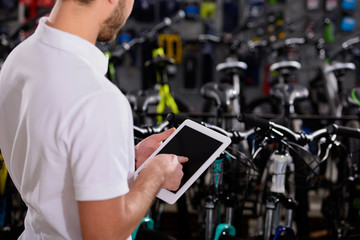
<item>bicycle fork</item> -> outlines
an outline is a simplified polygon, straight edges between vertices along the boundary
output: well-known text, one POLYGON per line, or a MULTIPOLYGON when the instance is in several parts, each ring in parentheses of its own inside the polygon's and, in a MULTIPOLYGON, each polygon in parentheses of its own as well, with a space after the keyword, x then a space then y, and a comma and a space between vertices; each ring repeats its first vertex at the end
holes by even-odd
POLYGON ((295 169, 293 161, 292 156, 285 152, 280 154, 277 150, 271 157, 272 162, 271 162, 269 171, 272 173, 271 193, 266 202, 266 215, 264 229, 264 240, 270 240, 273 232, 275 231, 275 236, 273 240, 277 238, 282 231, 289 231, 293 233, 292 227, 293 211, 296 207, 297 203, 294 198, 294 189, 290 187, 289 197, 285 197, 285 186, 286 170, 289 166, 291 173, 295 169), (285 215, 285 221, 284 226, 280 226, 279 224, 281 217, 281 212, 283 206, 286 210, 285 215))
POLYGON ((215 225, 221 221, 221 204, 220 199, 223 194, 223 176, 224 158, 229 156, 224 155, 214 161, 211 168, 211 175, 210 192, 206 200, 205 206, 206 210, 206 220, 205 239, 210 240, 214 239, 217 240, 220 236, 222 232, 227 231, 230 235, 235 236, 236 232, 234 227, 232 226, 234 207, 233 208, 234 199, 232 199, 231 195, 227 196, 225 200, 225 208, 226 206, 225 215, 225 223, 219 224, 217 226, 214 234, 215 225))

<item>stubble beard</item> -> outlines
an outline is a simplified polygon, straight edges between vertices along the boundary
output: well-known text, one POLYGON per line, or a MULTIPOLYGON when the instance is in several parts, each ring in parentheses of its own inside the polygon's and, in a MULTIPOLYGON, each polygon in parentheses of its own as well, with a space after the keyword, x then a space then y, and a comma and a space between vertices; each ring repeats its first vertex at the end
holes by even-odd
POLYGON ((126 21, 126 19, 123 13, 122 12, 123 7, 122 4, 123 1, 119 1, 118 5, 114 10, 110 17, 104 22, 101 28, 97 38, 97 41, 102 42, 109 42, 113 41, 116 37, 119 31, 126 21))

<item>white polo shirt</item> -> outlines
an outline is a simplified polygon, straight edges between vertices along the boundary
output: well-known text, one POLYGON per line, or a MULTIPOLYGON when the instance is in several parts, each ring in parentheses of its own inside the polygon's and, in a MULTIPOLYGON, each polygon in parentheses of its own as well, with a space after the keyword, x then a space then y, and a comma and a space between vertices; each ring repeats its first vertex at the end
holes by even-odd
POLYGON ((45 24, 47 18, 42 18, 34 34, 18 46, 8 57, 0 72, 0 147, 11 177, 28 207, 28 211, 25 222, 25 230, 20 239, 73 239, 82 239, 76 200, 101 200, 113 198, 125 194, 129 191, 128 180, 134 171, 133 120, 129 103, 125 97, 105 76, 108 60, 101 51, 89 42, 77 36, 52 28, 45 24))

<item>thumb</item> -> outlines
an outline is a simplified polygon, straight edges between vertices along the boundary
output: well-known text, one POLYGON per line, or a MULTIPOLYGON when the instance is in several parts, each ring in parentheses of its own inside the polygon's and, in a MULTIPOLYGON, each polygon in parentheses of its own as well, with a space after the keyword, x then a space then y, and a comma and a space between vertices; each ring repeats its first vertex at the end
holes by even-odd
POLYGON ((184 163, 188 162, 189 158, 188 160, 188 157, 182 156, 177 156, 178 158, 179 163, 184 163))
POLYGON ((172 129, 169 129, 163 132, 156 135, 156 138, 160 141, 166 140, 175 130, 175 128, 170 128, 172 129))

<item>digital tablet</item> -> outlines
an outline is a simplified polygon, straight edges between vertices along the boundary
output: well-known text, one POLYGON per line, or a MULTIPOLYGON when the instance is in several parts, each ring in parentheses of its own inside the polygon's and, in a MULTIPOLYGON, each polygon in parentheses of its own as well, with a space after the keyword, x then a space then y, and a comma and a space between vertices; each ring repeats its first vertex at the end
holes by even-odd
MULTIPOLYGON (((219 133, 191 120, 187 119, 176 129, 174 133, 167 138, 162 144, 149 158, 149 159, 158 154, 165 153, 174 154, 180 156, 186 156, 190 160, 182 165, 184 174, 179 188, 175 191, 170 191, 166 189, 162 189, 158 192, 157 197, 170 204, 175 203, 185 192, 200 176, 211 164, 226 148, 231 142, 230 138, 219 133)), ((137 169, 134 176, 136 178, 138 174, 146 163, 147 159, 142 166, 137 169)))

